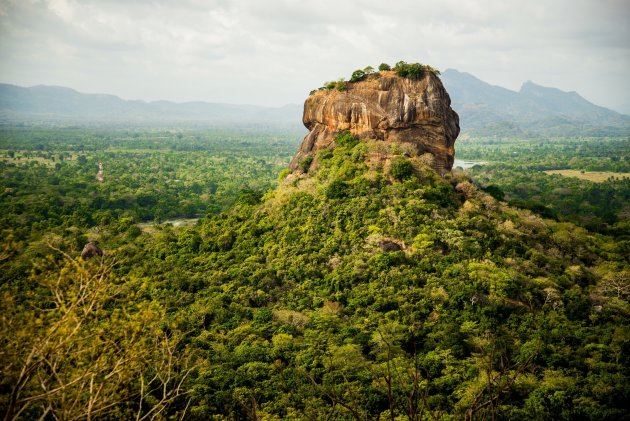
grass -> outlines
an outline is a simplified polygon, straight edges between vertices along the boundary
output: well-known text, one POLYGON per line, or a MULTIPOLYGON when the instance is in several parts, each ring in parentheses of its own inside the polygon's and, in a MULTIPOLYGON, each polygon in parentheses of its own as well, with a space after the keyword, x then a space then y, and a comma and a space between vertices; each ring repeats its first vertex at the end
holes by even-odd
POLYGON ((605 171, 591 171, 569 170, 549 170, 544 172, 549 175, 559 175, 567 177, 573 177, 594 182, 599 183, 606 181, 610 178, 630 178, 630 173, 611 172, 605 171))

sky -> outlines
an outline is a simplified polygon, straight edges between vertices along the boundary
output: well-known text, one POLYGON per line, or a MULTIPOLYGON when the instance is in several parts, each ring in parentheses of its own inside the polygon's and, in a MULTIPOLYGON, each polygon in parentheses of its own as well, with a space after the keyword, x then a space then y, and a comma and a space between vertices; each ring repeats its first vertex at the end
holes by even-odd
POLYGON ((311 90, 340 77, 348 79, 354 69, 401 61, 426 63, 441 70, 452 68, 472 74, 489 83, 517 91, 525 80, 578 93, 598 105, 630 112, 630 0, 314 0, 0 0, 0 82, 26 86, 43 84, 65 86, 87 93, 109 93, 128 99, 214 102, 276 106, 303 102, 311 90))

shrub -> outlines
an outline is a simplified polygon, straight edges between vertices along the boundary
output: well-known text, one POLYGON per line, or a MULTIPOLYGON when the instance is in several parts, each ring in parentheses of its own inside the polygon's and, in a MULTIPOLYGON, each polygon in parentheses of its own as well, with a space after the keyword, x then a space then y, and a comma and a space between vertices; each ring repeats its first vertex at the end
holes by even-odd
POLYGON ((319 89, 330 90, 331 90, 335 89, 339 91, 346 91, 347 89, 347 82, 342 78, 340 78, 336 81, 325 82, 323 87, 319 89))
POLYGON ((271 310, 268 308, 264 307, 254 314, 253 321, 255 325, 259 325, 271 322, 273 319, 273 314, 271 310))
POLYGON ((365 79, 366 75, 366 74, 363 70, 357 69, 352 74, 350 81, 353 82, 357 82, 362 80, 365 79))
POLYGON ((424 67, 422 64, 418 63, 407 64, 407 76, 405 77, 412 79, 417 80, 421 78, 424 72, 424 67))
POLYGON ((246 205, 256 205, 260 203, 262 199, 264 192, 261 190, 257 190, 246 188, 239 193, 235 203, 246 205))
POLYGON ((491 184, 484 188, 481 189, 496 199, 502 201, 504 200, 505 194, 502 189, 495 185, 491 184))
POLYGON ((278 177, 278 181, 281 181, 285 179, 291 172, 288 168, 284 168, 279 174, 278 177))
POLYGON ((401 157, 397 157, 391 160, 390 167, 390 175, 396 179, 402 181, 412 176, 413 174, 413 167, 410 161, 401 157))
POLYGON ((399 61, 396 65, 395 70, 398 76, 413 79, 420 79, 422 76, 424 70, 424 66, 419 63, 413 63, 409 64, 403 61, 399 61))
POLYGON ((329 159, 333 157, 333 151, 329 148, 325 148, 317 152, 317 157, 319 162, 321 162, 329 159))
POLYGON ((368 66, 362 71, 366 74, 364 75, 369 75, 375 73, 375 69, 371 66, 368 66))
POLYGON ((398 76, 416 80, 422 78, 423 74, 427 71, 432 73, 435 75, 439 75, 440 73, 438 70, 430 66, 419 63, 407 63, 403 61, 398 61, 395 66, 394 69, 397 73, 398 76))
POLYGON ((339 91, 346 91, 347 89, 347 82, 342 78, 341 78, 337 81, 335 89, 336 88, 339 91))
POLYGON ((326 198, 331 199, 340 199, 346 197, 348 193, 348 185, 345 181, 341 180, 333 180, 328 186, 325 191, 326 198))
POLYGON ((335 143, 339 146, 351 148, 358 144, 359 139, 354 136, 348 131, 342 131, 336 135, 334 139, 335 143))
POLYGON ((305 173, 308 172, 308 171, 313 160, 313 157, 311 156, 306 156, 305 158, 299 161, 298 165, 301 170, 305 173))
POLYGON ((391 67, 386 63, 382 63, 378 66, 378 70, 381 71, 387 71, 391 70, 391 67))
POLYGON ((440 71, 428 65, 425 65, 425 70, 430 72, 437 76, 438 76, 442 73, 440 71))
POLYGON ((394 70, 397 71, 405 68, 407 64, 406 62, 401 60, 402 61, 397 62, 394 67, 394 70))

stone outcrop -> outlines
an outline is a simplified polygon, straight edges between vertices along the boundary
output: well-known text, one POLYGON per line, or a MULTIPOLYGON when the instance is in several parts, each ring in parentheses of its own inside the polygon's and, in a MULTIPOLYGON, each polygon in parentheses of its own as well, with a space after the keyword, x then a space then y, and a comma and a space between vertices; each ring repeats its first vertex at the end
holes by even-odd
POLYGON ((95 256, 103 256, 103 252, 100 248, 97 241, 92 241, 88 243, 84 245, 84 247, 81 254, 81 258, 85 260, 95 256))
POLYGON ((434 168, 442 173, 452 168, 454 157, 454 144, 459 132, 459 117, 450 106, 450 98, 439 78, 429 71, 425 71, 422 78, 415 80, 400 77, 393 71, 382 71, 376 74, 369 75, 365 80, 353 83, 348 82, 346 91, 330 90, 322 90, 314 92, 304 103, 303 123, 309 130, 289 167, 292 171, 298 169, 301 162, 321 149, 331 147, 337 133, 347 130, 360 139, 368 140, 373 139, 389 142, 410 143, 419 156, 428 152, 434 156, 434 168))

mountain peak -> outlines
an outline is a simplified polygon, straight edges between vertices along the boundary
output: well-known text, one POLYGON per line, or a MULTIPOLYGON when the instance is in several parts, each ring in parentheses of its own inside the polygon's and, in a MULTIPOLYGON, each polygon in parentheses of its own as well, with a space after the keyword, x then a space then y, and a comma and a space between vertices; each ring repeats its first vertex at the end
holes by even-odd
POLYGON ((449 69, 443 73, 442 79, 453 100, 453 107, 461 115, 462 128, 483 135, 517 135, 521 136, 525 134, 566 135, 586 134, 589 130, 596 134, 608 133, 612 135, 626 132, 630 124, 630 118, 591 103, 574 91, 568 92, 556 88, 541 86, 531 80, 524 82, 518 92, 491 85, 471 75, 449 69))

